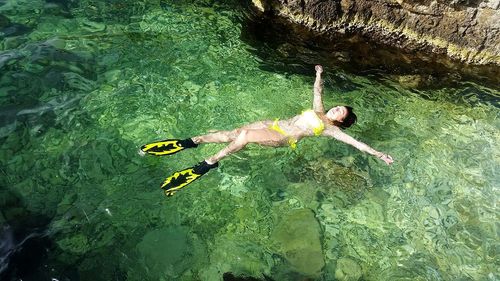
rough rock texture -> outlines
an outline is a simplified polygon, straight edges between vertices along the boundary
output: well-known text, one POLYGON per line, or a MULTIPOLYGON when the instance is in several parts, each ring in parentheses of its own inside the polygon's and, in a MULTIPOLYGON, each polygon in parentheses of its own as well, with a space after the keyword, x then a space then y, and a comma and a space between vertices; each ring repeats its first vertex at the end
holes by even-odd
POLYGON ((275 245, 277 251, 282 254, 295 270, 307 276, 314 277, 318 277, 324 265, 324 261, 323 256, 320 239, 320 227, 312 211, 308 209, 300 209, 292 211, 282 219, 273 232, 271 238, 275 245))
POLYGON ((148 274, 156 277, 160 280, 166 277, 170 280, 173 278, 177 278, 186 270, 187 270, 192 259, 192 254, 193 251, 187 228, 182 227, 157 229, 146 233, 142 241, 137 245, 137 249, 140 254, 143 266, 147 268, 148 274))
POLYGON ((340 281, 355 281, 359 280, 362 276, 362 270, 360 266, 353 260, 349 258, 340 258, 337 262, 337 267, 335 273, 335 278, 340 281))
POLYGON ((438 0, 312 0, 252 0, 253 4, 262 11, 284 17, 291 21, 305 26, 319 32, 332 33, 357 34, 377 42, 409 51, 420 51, 446 55, 462 62, 479 65, 493 65, 500 66, 500 0, 454 0, 450 1, 438 0))

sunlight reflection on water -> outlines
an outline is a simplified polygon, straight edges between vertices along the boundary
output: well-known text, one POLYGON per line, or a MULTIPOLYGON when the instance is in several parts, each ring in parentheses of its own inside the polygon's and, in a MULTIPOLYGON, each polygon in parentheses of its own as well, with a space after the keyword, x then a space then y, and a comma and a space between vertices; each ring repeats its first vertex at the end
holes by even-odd
MULTIPOLYGON (((40 14, 31 32, 3 39, 2 59, 8 55, 0 80, 2 186, 9 191, 2 193, 0 224, 21 226, 37 214, 51 219, 39 227, 47 228, 53 243, 45 262, 60 276, 49 276, 99 280, 130 279, 221 280, 223 272, 285 280, 309 277, 318 280, 410 280, 494 280, 499 276, 496 264, 498 238, 496 225, 500 154, 498 91, 466 81, 461 87, 418 91, 406 89, 392 80, 381 81, 326 68, 325 105, 348 104, 354 106, 360 121, 348 133, 379 150, 390 153, 397 161, 390 167, 334 140, 316 138, 302 141, 296 151, 251 147, 222 162, 221 167, 169 199, 157 187, 169 173, 192 165, 223 148, 222 144, 206 145, 165 158, 138 157, 136 148, 149 141, 173 137, 184 138, 214 129, 229 129, 261 119, 287 118, 311 106, 313 68, 308 75, 265 71, 260 68, 262 60, 252 52, 253 48, 240 39, 242 12, 230 4, 205 5, 198 3, 180 4, 175 1, 163 1, 161 6, 143 3, 104 4, 93 1, 68 2, 69 17, 51 13, 40 14), (284 232, 288 224, 300 223, 313 229, 302 236, 284 232), (305 271, 311 259, 325 263, 320 271, 305 271), (308 257, 299 255, 307 249, 308 257)), ((19 10, 21 1, 11 1, 0 9, 11 21, 28 24, 31 12, 43 2, 19 10)))

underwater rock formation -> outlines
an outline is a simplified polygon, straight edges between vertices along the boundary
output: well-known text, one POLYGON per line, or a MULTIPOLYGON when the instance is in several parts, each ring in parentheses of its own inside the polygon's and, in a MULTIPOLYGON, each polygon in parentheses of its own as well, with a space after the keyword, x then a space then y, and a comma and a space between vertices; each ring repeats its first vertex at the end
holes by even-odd
POLYGON ((187 228, 180 227, 173 227, 171 228, 167 228, 159 229, 148 232, 137 246, 138 251, 141 255, 143 264, 147 267, 149 274, 157 274, 158 277, 163 276, 168 276, 169 278, 178 278, 188 267, 189 263, 192 258, 191 254, 193 251, 187 228))
POLYGON ((308 209, 298 209, 292 211, 285 216, 276 227, 271 237, 276 246, 278 252, 283 255, 293 268, 297 271, 307 276, 317 277, 324 265, 323 255, 320 240, 320 227, 312 211, 308 209))
POLYGON ((340 281, 355 281, 360 279, 362 275, 362 271, 360 266, 353 260, 349 258, 340 258, 337 262, 337 267, 335 273, 335 278, 340 281))
POLYGON ((453 59, 470 64, 479 65, 493 65, 500 66, 500 0, 455 0, 451 1, 435 0, 380 0, 376 1, 354 0, 333 0, 329 1, 315 0, 252 0, 253 4, 260 10, 268 14, 280 16, 290 21, 307 27, 315 31, 328 34, 336 33, 360 36, 379 43, 409 51, 446 55, 453 59))

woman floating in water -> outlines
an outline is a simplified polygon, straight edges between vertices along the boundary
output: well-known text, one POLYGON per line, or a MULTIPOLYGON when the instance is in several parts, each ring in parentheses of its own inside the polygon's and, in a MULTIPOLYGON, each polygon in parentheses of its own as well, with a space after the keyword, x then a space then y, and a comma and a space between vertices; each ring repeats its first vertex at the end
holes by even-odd
POLYGON ((219 131, 182 140, 170 139, 148 144, 141 147, 141 153, 159 156, 173 154, 187 148, 193 148, 206 143, 230 143, 224 149, 194 166, 181 171, 176 172, 165 180, 161 187, 167 196, 171 196, 177 191, 195 180, 213 168, 217 167, 219 161, 225 157, 242 149, 249 143, 255 143, 265 146, 277 147, 290 145, 292 149, 296 147, 296 143, 304 137, 319 136, 331 137, 348 144, 362 151, 377 157, 389 165, 393 163, 392 157, 376 150, 344 133, 341 129, 345 129, 356 123, 356 116, 350 106, 335 106, 325 113, 322 101, 322 82, 321 75, 323 71, 322 66, 316 65, 316 76, 314 87, 313 109, 304 111, 299 115, 287 120, 265 121, 256 122, 230 131, 219 131))

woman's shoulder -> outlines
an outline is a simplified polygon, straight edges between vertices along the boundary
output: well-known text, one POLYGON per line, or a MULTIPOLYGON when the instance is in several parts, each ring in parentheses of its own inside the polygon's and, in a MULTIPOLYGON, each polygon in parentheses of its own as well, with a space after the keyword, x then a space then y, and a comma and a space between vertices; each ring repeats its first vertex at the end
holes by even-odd
POLYGON ((325 125, 325 127, 323 131, 322 135, 329 136, 333 136, 338 133, 342 131, 341 130, 338 126, 335 125, 330 122, 326 122, 325 125))

